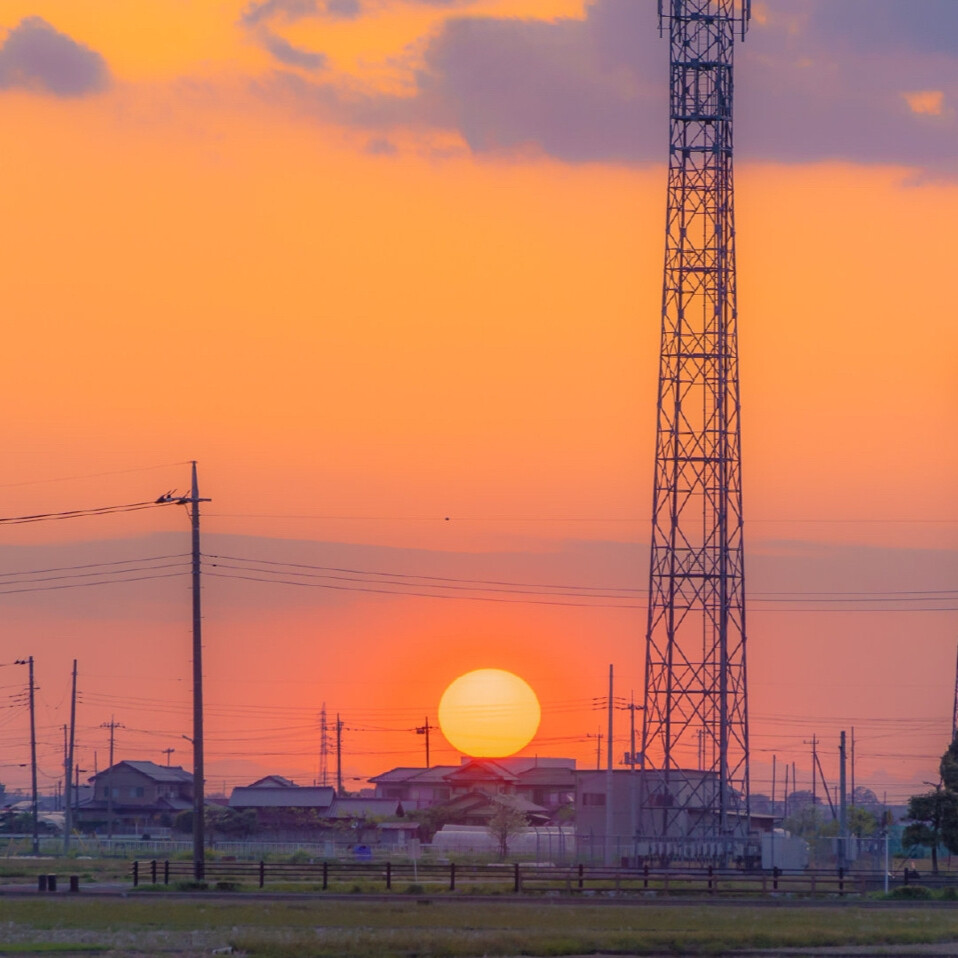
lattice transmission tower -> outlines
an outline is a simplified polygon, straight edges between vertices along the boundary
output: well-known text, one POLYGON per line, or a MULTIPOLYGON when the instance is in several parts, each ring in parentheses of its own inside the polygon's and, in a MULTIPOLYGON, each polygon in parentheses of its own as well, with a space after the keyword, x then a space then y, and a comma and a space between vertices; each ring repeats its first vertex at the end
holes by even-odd
POLYGON ((712 841, 713 855, 725 859, 748 833, 749 779, 739 386, 732 161, 733 52, 737 40, 746 34, 751 0, 659 0, 660 30, 670 36, 670 153, 646 663, 643 742, 644 768, 639 832, 666 842, 712 841))

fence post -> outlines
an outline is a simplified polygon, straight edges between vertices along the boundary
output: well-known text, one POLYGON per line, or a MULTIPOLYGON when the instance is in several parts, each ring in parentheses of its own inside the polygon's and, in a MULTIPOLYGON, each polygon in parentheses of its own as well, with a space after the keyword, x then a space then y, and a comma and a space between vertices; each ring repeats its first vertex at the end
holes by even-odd
POLYGON ((391 891, 391 862, 387 861, 386 864, 386 889, 391 891))
POLYGON ((322 888, 324 891, 328 889, 328 862, 324 861, 322 871, 322 888))
POLYGON ((773 867, 773 891, 778 892, 778 881, 780 874, 780 870, 778 866, 773 867))
POLYGON ((578 887, 580 891, 584 889, 584 866, 581 862, 578 866, 578 887))
POLYGON ((170 865, 169 860, 164 860, 164 884, 169 885, 170 865))
POLYGON ((260 860, 259 867, 259 887, 263 889, 265 882, 265 860, 260 860))
POLYGON ((450 886, 449 884, 450 891, 454 891, 456 886, 456 866, 455 862, 450 862, 450 886))
POLYGON ((713 867, 709 865, 708 870, 708 890, 710 895, 714 894, 713 871, 713 867))
POLYGON ((842 897, 844 896, 844 868, 839 867, 838 871, 839 879, 839 896, 842 897))
POLYGON ((645 865, 643 871, 643 886, 644 890, 647 890, 649 885, 649 869, 648 865, 645 865))
POLYGON ((521 890, 520 864, 517 861, 514 866, 514 892, 518 894, 521 890))
POLYGON ((154 858, 151 862, 151 883, 155 885, 157 882, 157 862, 154 858))
MULTIPOLYGON (((133 865, 133 883, 134 887, 138 887, 139 875, 139 864, 138 860, 134 860, 133 865)), ((44 881, 40 890, 45 890, 46 882, 44 881)), ((41 876, 42 879, 46 876, 41 876)))

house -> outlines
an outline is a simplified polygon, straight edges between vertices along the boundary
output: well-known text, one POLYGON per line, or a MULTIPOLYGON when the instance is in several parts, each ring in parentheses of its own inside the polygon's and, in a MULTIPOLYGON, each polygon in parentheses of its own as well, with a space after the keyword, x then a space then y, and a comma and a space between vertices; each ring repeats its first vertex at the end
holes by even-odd
POLYGON ((411 767, 398 767, 374 777, 368 780, 375 786, 374 796, 378 798, 396 799, 402 802, 404 809, 408 811, 427 808, 448 800, 452 794, 450 785, 444 779, 445 775, 456 770, 458 766, 435 766, 431 768, 411 767))
POLYGON ((505 806, 523 813, 529 825, 544 825, 550 821, 549 811, 529 801, 522 795, 503 793, 492 794, 481 790, 474 790, 458 795, 442 805, 443 818, 448 822, 466 826, 488 826, 501 807, 505 806))
POLYGON ((315 832, 325 830, 344 831, 350 828, 354 834, 364 833, 385 819, 403 815, 402 804, 399 800, 379 797, 357 798, 337 796, 334 788, 327 786, 299 786, 281 776, 268 776, 248 786, 234 788, 229 799, 229 808, 238 811, 255 811, 259 831, 282 832, 291 837, 316 837, 315 832))
POLYGON ((151 826, 169 827, 179 812, 193 809, 193 775, 179 766, 161 766, 149 761, 126 761, 117 763, 92 777, 92 797, 77 806, 75 816, 77 827, 86 830, 110 830, 140 834, 148 832, 151 826))
POLYGON ((399 799, 407 812, 445 804, 463 796, 479 793, 489 796, 502 795, 516 795, 522 797, 540 812, 544 809, 553 818, 563 807, 571 807, 575 794, 575 760, 562 758, 514 757, 502 759, 484 759, 464 758, 459 766, 438 766, 431 768, 398 767, 370 779, 377 797, 399 799))

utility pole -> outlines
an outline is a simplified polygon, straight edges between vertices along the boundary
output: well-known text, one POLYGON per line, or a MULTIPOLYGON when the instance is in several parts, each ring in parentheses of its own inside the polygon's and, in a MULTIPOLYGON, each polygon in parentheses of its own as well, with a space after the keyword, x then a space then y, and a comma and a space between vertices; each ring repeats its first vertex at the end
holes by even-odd
POLYGON ((601 770, 601 747, 603 738, 603 734, 600 729, 596 734, 590 733, 585 734, 587 739, 591 739, 593 738, 597 740, 596 753, 596 769, 597 771, 601 770))
POLYGON ((166 749, 161 750, 162 754, 166 754, 166 766, 169 767, 171 763, 171 755, 175 752, 175 748, 170 747, 166 749))
POLYGON ((958 661, 956 661, 955 687, 954 694, 953 714, 952 733, 953 742, 958 735, 958 661))
POLYGON ((839 868, 844 869, 846 865, 847 817, 846 773, 846 734, 844 730, 841 732, 839 753, 840 757, 839 810, 839 854, 838 858, 839 868))
POLYGON ((803 744, 810 744, 812 751, 812 806, 815 807, 817 802, 817 750, 817 738, 815 734, 810 742, 807 741, 803 744))
POLYGON ((180 496, 170 493, 160 497, 157 502, 174 502, 190 507, 191 542, 192 617, 193 699, 193 735, 191 740, 193 748, 193 870, 196 881, 205 878, 205 839, 204 835, 205 789, 203 709, 201 578, 200 521, 200 503, 211 502, 210 498, 201 498, 198 489, 197 463, 194 459, 191 463, 191 491, 189 496, 180 496))
POLYGON ((790 771, 788 762, 785 762, 784 792, 783 803, 783 820, 788 817, 789 784, 789 771, 790 771))
POLYGON ((110 732, 108 778, 108 839, 112 840, 113 834, 113 796, 114 792, 113 779, 114 751, 115 729, 124 727, 122 724, 115 721, 115 717, 111 716, 111 721, 108 723, 102 723, 100 728, 109 728, 110 732))
POLYGON ((436 728, 436 727, 430 725, 428 716, 425 717, 424 725, 416 728, 416 733, 425 736, 425 744, 426 766, 427 769, 431 767, 430 758, 430 730, 436 728))
POLYGON ((854 808, 856 803, 855 794, 856 790, 855 769, 855 731, 853 726, 851 729, 851 749, 850 768, 851 778, 850 805, 854 808))
POLYGON ((194 810, 193 819, 193 855, 195 880, 202 880, 205 876, 205 838, 204 834, 205 790, 203 704, 201 577, 200 524, 200 501, 211 501, 199 498, 197 464, 194 460, 191 465, 191 514, 193 671, 193 757, 194 761, 193 784, 194 810))
POLYGON ((31 749, 32 803, 33 832, 32 843, 32 850, 34 855, 39 855, 38 795, 37 778, 35 709, 34 660, 30 655, 26 660, 20 659, 15 661, 15 664, 24 664, 28 665, 30 728, 31 749))
POLYGON ((605 829, 606 834, 605 853, 604 857, 606 866, 610 866, 613 862, 612 835, 613 829, 614 783, 613 760, 613 719, 614 697, 613 665, 609 664, 609 669, 607 713, 607 751, 605 829))
POLYGON ((342 739, 343 723, 338 712, 337 712, 336 723, 336 754, 337 776, 337 796, 343 797, 344 793, 342 770, 342 739))
POLYGON ((321 708, 320 717, 320 751, 319 774, 319 784, 325 787, 328 783, 328 730, 326 709, 326 705, 324 701, 321 708))
POLYGON ((65 785, 64 790, 65 812, 64 841, 64 855, 68 854, 70 849, 72 826, 71 780, 73 775, 74 761, 76 713, 77 679, 77 660, 73 659, 73 663, 69 738, 65 762, 65 785))
POLYGON ((707 823, 702 838, 716 848, 715 859, 722 865, 749 836, 749 769, 743 517, 733 173, 733 54, 737 39, 744 37, 751 14, 751 0, 659 0, 660 32, 668 31, 670 43, 670 140, 649 583, 642 752, 661 772, 661 788, 647 797, 653 830, 649 838, 687 839, 690 820, 707 823), (690 753, 697 729, 705 729, 708 763, 701 773, 689 774, 690 753))

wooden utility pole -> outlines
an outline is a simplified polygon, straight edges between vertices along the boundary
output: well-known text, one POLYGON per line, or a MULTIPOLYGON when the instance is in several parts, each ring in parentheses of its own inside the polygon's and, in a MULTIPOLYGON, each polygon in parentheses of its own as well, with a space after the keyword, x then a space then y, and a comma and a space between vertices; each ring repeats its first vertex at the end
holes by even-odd
POLYGON ((169 767, 171 763, 171 755, 175 752, 175 748, 171 747, 160 751, 166 755, 166 766, 169 767))
POLYGON ((191 507, 193 657, 193 751, 194 761, 193 784, 193 848, 194 878, 199 881, 205 877, 205 846, 204 825, 205 803, 204 774, 203 687, 202 653, 201 575, 200 526, 200 502, 209 500, 200 498, 198 488, 197 463, 193 460, 191 472, 191 495, 189 500, 191 507))
POLYGON ((72 823, 71 781, 73 776, 74 760, 76 712, 77 678, 77 660, 73 660, 70 724, 69 736, 65 760, 65 782, 64 791, 65 813, 64 836, 64 855, 69 854, 73 821, 72 823))
POLYGON ((108 832, 108 839, 112 840, 113 834, 113 796, 114 792, 113 777, 115 729, 124 727, 122 724, 115 721, 115 717, 111 716, 111 722, 101 724, 101 728, 109 728, 110 734, 108 775, 107 796, 108 832))
POLYGON ((847 860, 846 844, 847 838, 847 805, 846 782, 846 732, 841 730, 839 753, 840 757, 839 812, 839 868, 844 868, 847 860))
POLYGON ((342 737, 343 723, 338 712, 337 712, 336 723, 336 754, 337 776, 337 790, 336 794, 341 797, 344 793, 342 770, 342 737))
POLYGON ((35 711, 34 662, 32 655, 25 660, 16 660, 15 664, 24 664, 28 665, 30 728, 31 751, 32 801, 33 832, 32 843, 32 850, 34 855, 39 855, 38 793, 37 780, 35 711))
POLYGON ((607 712, 607 755, 605 828, 606 838, 604 860, 605 866, 610 866, 613 862, 613 856, 612 835, 614 818, 613 814, 614 794, 613 753, 613 728, 614 688, 613 667, 611 663, 609 669, 608 701, 607 712))
POLYGON ((425 736, 425 747, 426 767, 427 769, 431 767, 430 756, 430 730, 436 727, 430 725, 428 716, 425 717, 424 725, 416 728, 416 733, 425 736))

